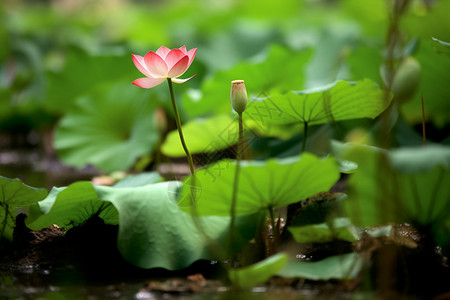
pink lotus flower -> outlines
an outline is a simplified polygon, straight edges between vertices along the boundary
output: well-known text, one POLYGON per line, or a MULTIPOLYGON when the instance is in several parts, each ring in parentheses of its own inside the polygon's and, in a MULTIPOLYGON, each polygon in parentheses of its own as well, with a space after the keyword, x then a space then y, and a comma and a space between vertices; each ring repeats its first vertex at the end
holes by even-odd
POLYGON ((178 77, 184 74, 191 64, 196 54, 197 48, 187 51, 185 46, 183 46, 178 49, 172 49, 162 46, 155 52, 149 51, 144 57, 132 54, 133 61, 138 70, 146 76, 145 78, 139 78, 132 82, 135 85, 144 88, 151 88, 160 84, 170 77, 171 81, 177 83, 184 83, 196 75, 194 75, 186 79, 178 79, 178 77))

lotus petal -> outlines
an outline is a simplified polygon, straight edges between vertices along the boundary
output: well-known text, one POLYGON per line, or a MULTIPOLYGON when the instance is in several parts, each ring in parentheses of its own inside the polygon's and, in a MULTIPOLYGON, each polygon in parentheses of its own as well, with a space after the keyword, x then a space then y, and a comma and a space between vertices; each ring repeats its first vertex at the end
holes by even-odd
POLYGON ((164 46, 162 46, 156 51, 156 55, 157 53, 161 58, 165 59, 165 58, 170 51, 170 49, 164 46))
POLYGON ((187 55, 187 50, 185 45, 183 45, 183 46, 179 48, 183 53, 187 55))
POLYGON ((147 68, 153 76, 151 77, 167 77, 168 69, 168 67, 166 63, 159 55, 152 51, 151 51, 146 54, 144 58, 145 64, 147 68))
POLYGON ((146 76, 149 77, 153 77, 152 75, 147 68, 145 64, 144 57, 137 55, 132 54, 132 58, 135 65, 138 70, 146 76))
POLYGON ((179 60, 169 71, 167 77, 171 78, 175 78, 180 76, 187 70, 189 61, 189 57, 187 56, 185 56, 179 60))
POLYGON ((173 83, 174 82, 180 84, 185 82, 189 80, 195 76, 197 75, 195 73, 194 75, 188 78, 184 79, 177 78, 173 78, 171 79, 173 83))
POLYGON ((188 57, 189 55, 189 60, 188 67, 189 67, 194 59, 194 58, 196 54, 197 48, 194 48, 190 50, 187 53, 188 57))
POLYGON ((151 78, 147 77, 145 78, 140 78, 133 81, 132 84, 133 84, 142 88, 151 88, 160 84, 165 81, 165 78, 151 78))
POLYGON ((184 53, 181 50, 177 49, 172 49, 167 55, 165 59, 165 61, 167 65, 169 70, 184 57, 188 55, 184 53))

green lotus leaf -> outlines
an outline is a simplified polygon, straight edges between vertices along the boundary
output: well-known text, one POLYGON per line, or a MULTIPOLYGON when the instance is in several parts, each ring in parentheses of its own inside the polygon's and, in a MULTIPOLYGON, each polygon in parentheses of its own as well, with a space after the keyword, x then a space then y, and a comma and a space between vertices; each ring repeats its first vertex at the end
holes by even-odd
MULTIPOLYGON (((191 154, 206 153, 212 153, 229 147, 237 143, 238 137, 238 123, 229 115, 224 114, 205 119, 197 119, 189 122, 182 126, 183 128, 183 134, 191 154)), ((163 154, 174 157, 186 156, 179 138, 178 130, 175 130, 169 133, 161 148, 163 154)))
POLYGON ((379 84, 382 84, 382 81, 380 71, 380 66, 382 65, 383 61, 382 55, 377 47, 368 43, 361 42, 354 47, 354 48, 349 54, 346 60, 351 74, 351 80, 359 80, 363 78, 367 78, 379 84))
MULTIPOLYGON (((185 139, 191 154, 211 154, 229 148, 238 142, 238 121, 229 114, 221 114, 206 118, 195 119, 188 122, 182 126, 185 139)), ((246 144, 251 143, 256 136, 275 136, 281 138, 288 138, 302 130, 299 126, 287 126, 265 123, 251 117, 250 119, 244 111, 243 117, 244 127, 244 139, 246 144)), ((167 136, 161 148, 162 153, 168 156, 175 157, 184 157, 185 153, 179 138, 179 134, 177 130, 173 130, 167 136)), ((202 161, 201 164, 206 164, 210 161, 202 161)))
POLYGON ((289 261, 287 265, 283 269, 279 271, 277 275, 288 278, 304 278, 314 280, 325 280, 336 279, 347 280, 355 278, 363 267, 363 259, 358 253, 351 253, 328 257, 322 260, 314 262, 293 261, 289 261))
POLYGON ((39 203, 41 215, 32 215, 27 218, 27 223, 28 227, 34 230, 39 230, 54 224, 69 229, 77 225, 81 225, 94 215, 99 215, 107 224, 118 225, 118 217, 117 212, 111 204, 102 201, 98 196, 94 187, 91 182, 85 182, 81 181, 72 184, 67 187, 57 188, 53 188, 47 197, 39 203))
POLYGON ((306 78, 304 88, 312 88, 328 84, 335 81, 343 78, 343 69, 346 62, 342 58, 344 53, 349 51, 348 49, 352 47, 359 33, 359 28, 350 23, 341 23, 337 22, 331 26, 326 26, 320 30, 320 34, 314 48, 314 53, 311 60, 306 68, 306 78))
POLYGON ((450 208, 450 185, 446 184, 450 181, 450 147, 430 146, 425 147, 403 148, 389 152, 361 146, 353 148, 348 155, 358 159, 359 168, 348 181, 348 199, 344 202, 347 213, 355 225, 362 226, 382 225, 391 222, 401 223, 406 222, 417 224, 438 226, 448 218, 447 212, 450 208))
POLYGON ((307 123, 310 125, 322 124, 330 122, 362 118, 374 118, 384 111, 390 103, 390 97, 386 99, 384 91, 377 85, 368 79, 358 82, 353 82, 339 81, 326 86, 297 92, 290 92, 282 94, 273 94, 269 97, 254 103, 247 108, 246 113, 256 119, 263 119, 265 122, 277 124, 290 124, 307 123))
POLYGON ((130 78, 131 81, 138 73, 132 64, 131 59, 128 53, 124 53, 116 54, 116 53, 97 55, 91 54, 79 48, 71 47, 68 52, 65 64, 61 71, 47 73, 48 81, 48 86, 47 97, 44 104, 49 111, 59 114, 69 112, 76 108, 76 99, 94 90, 100 85, 120 79, 130 78))
POLYGON ((118 188, 119 187, 135 187, 142 186, 154 183, 161 182, 163 179, 159 173, 157 172, 146 172, 148 173, 144 173, 133 175, 128 175, 124 178, 115 184, 114 187, 118 188))
POLYGON ((229 269, 228 274, 229 278, 234 285, 242 287, 249 287, 264 283, 271 277, 277 274, 280 270, 284 268, 288 262, 288 256, 284 253, 278 253, 250 266, 245 267, 238 269, 229 269))
MULTIPOLYGON (((303 200, 321 191, 327 191, 339 178, 338 168, 333 158, 323 160, 309 153, 305 153, 299 158, 289 158, 277 160, 272 159, 267 161, 243 161, 241 166, 238 185, 236 215, 242 215, 251 214, 273 208, 280 207, 303 200)), ((236 166, 235 161, 223 160, 204 169, 198 170, 195 174, 195 181, 200 192, 197 196, 195 205, 197 213, 201 215, 211 215, 228 216, 230 212, 233 185, 236 166)), ((186 184, 182 190, 179 203, 186 211, 190 211, 189 205, 191 189, 186 184)), ((185 182, 191 181, 190 176, 185 182)))
POLYGON ((61 159, 65 164, 76 167, 83 167, 90 164, 95 166, 106 172, 125 170, 131 167, 138 158, 150 152, 159 139, 159 135, 152 118, 156 104, 148 100, 148 96, 145 91, 130 84, 118 84, 106 91, 100 89, 96 94, 80 98, 77 103, 78 109, 70 112, 62 118, 56 129, 54 141, 54 145, 61 159))
MULTIPOLYGON (((136 265, 143 268, 150 268, 161 267, 171 270, 185 268, 198 259, 219 259, 223 254, 219 249, 224 249, 227 241, 230 218, 226 217, 202 217, 196 220, 190 215, 180 210, 176 202, 177 191, 179 184, 175 182, 164 182, 135 188, 116 188, 97 186, 96 191, 102 200, 111 202, 116 208, 119 214, 119 249, 124 258, 136 265)), ((242 218, 238 222, 238 227, 235 231, 239 232, 240 248, 255 234, 257 222, 254 215, 249 218, 242 218)))
POLYGON ((303 226, 292 226, 288 227, 289 232, 293 235, 294 239, 299 243, 321 243, 330 242, 334 240, 341 240, 350 242, 354 242, 356 239, 355 231, 352 227, 352 225, 347 218, 337 218, 339 219, 334 219, 331 225, 327 223, 315 224, 303 226))
POLYGON ((44 199, 47 195, 47 190, 43 188, 36 188, 26 185, 18 179, 11 179, 0 176, 0 239, 5 238, 12 241, 13 230, 15 225, 15 219, 17 214, 16 209, 18 207, 25 207, 30 206, 44 199))
MULTIPOLYGON (((42 214, 28 220, 28 225, 31 229, 38 230, 53 224, 69 228, 82 224, 95 215, 103 219, 106 224, 119 225, 118 248, 125 259, 141 268, 155 268, 159 267, 171 270, 185 268, 198 259, 209 259, 213 260, 224 259, 223 249, 229 249, 226 247, 230 217, 202 217, 195 219, 190 215, 182 211, 176 203, 177 191, 181 183, 177 182, 165 182, 136 187, 116 187, 94 186, 89 182, 77 182, 65 188, 54 188, 47 198, 39 203, 42 214)), ((237 251, 254 236, 262 219, 260 215, 240 217, 236 222, 236 240, 233 246, 237 251)))

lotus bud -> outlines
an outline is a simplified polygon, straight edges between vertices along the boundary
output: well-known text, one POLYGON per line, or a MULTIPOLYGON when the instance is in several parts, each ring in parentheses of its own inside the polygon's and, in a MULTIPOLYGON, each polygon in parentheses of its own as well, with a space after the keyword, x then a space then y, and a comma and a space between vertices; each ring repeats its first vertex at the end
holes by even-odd
MULTIPOLYGON (((412 57, 406 57, 399 65, 392 81, 391 89, 394 95, 395 99, 398 103, 402 103, 408 100, 413 96, 417 89, 420 82, 421 68, 420 64, 417 60, 412 57)), ((386 66, 381 66, 380 71, 381 76, 385 84, 388 85, 388 76, 386 66)))
POLYGON ((232 107, 237 114, 241 114, 246 108, 248 97, 247 99, 247 94, 245 85, 244 80, 234 80, 233 82, 232 80, 231 91, 231 101, 232 107))
POLYGON ((421 68, 420 64, 417 60, 412 57, 407 57, 402 61, 397 70, 393 79, 392 86, 392 91, 397 101, 401 103, 409 99, 413 96, 418 87, 420 80, 421 68))

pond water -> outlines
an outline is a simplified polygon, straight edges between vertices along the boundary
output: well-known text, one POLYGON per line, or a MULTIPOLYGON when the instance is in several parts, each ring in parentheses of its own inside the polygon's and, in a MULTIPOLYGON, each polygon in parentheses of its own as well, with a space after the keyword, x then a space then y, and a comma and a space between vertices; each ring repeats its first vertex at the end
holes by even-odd
POLYGON ((132 279, 90 282, 81 282, 77 281, 71 282, 69 277, 65 278, 66 284, 52 284, 50 281, 45 284, 33 282, 33 277, 46 277, 50 274, 41 270, 41 273, 33 274, 33 272, 29 273, 28 282, 20 280, 15 276, 10 274, 0 273, 0 299, 87 299, 91 300, 100 299, 135 299, 139 300, 162 299, 187 299, 191 300, 216 299, 282 299, 286 300, 293 299, 350 299, 350 293, 328 289, 326 285, 321 289, 305 286, 304 288, 280 287, 268 287, 262 286, 241 290, 234 290, 225 285, 206 287, 198 291, 165 291, 154 288, 154 282, 159 282, 163 284, 168 281, 172 282, 178 279, 162 279, 158 280, 132 279))

